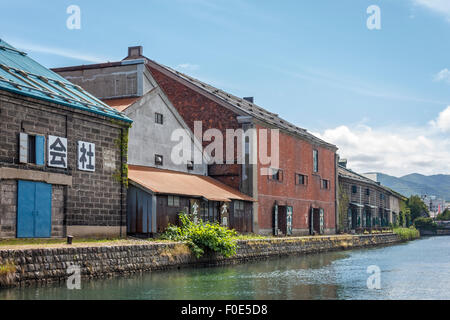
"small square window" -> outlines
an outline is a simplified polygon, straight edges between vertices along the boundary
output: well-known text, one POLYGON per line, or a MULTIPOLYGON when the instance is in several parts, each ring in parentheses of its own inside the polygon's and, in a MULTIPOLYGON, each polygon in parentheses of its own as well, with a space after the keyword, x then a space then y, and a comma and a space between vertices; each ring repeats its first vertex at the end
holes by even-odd
POLYGON ((155 155, 155 165, 162 166, 163 164, 163 156, 161 155, 155 155))
POLYGON ((296 185, 307 185, 307 176, 305 175, 300 174, 296 174, 296 185))
POLYGON ((180 198, 177 196, 168 196, 168 206, 171 207, 179 207, 180 205, 180 198))
POLYGON ((325 189, 329 189, 330 185, 329 180, 327 180, 323 179, 322 182, 322 188, 325 189))
POLYGON ((159 113, 155 113, 155 122, 158 124, 163 124, 163 115, 159 113))
POLYGON ((283 171, 280 169, 272 169, 272 174, 271 179, 275 181, 281 181, 279 182, 283 181, 283 171))

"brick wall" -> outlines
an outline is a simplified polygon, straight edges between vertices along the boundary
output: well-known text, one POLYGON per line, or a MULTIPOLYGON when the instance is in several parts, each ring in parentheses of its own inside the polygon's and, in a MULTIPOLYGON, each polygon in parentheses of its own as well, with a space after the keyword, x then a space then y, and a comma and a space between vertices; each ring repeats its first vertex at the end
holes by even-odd
MULTIPOLYGON (((268 177, 259 174, 261 166, 258 166, 257 190, 252 195, 257 194, 258 206, 258 215, 257 219, 260 232, 266 234, 272 233, 273 208, 276 200, 283 205, 293 206, 293 229, 295 235, 302 235, 309 234, 309 213, 311 207, 324 209, 325 217, 325 233, 335 233, 336 221, 336 182, 335 151, 319 146, 315 146, 310 142, 300 138, 280 131, 280 167, 284 172, 284 182, 269 181, 268 177), (295 173, 306 174, 309 182, 306 187, 295 185, 295 173), (319 170, 318 174, 313 174, 313 148, 319 150, 319 170), (326 179, 331 182, 328 190, 321 189, 321 179, 326 179)), ((236 118, 238 114, 226 108, 214 101, 155 69, 150 68, 152 74, 172 103, 190 127, 194 130, 194 121, 202 121, 204 131, 210 128, 217 128, 225 135, 226 129, 236 129, 241 127, 236 118)), ((214 165, 209 167, 209 174, 215 178, 236 189, 240 189, 241 175, 241 165, 214 165)), ((254 127, 258 130, 269 128, 265 125, 256 123, 254 127)), ((269 132, 268 148, 270 149, 270 130, 269 132)), ((204 142, 205 147, 211 142, 204 142)))
MULTIPOLYGON (((126 216, 126 193, 123 187, 113 176, 116 171, 121 168, 122 161, 120 148, 116 141, 121 137, 123 126, 107 118, 90 113, 2 91, 0 97, 0 167, 9 167, 23 170, 27 172, 36 171, 72 176, 72 186, 54 185, 53 190, 52 208, 53 236, 63 236, 65 232, 63 224, 65 220, 66 226, 125 226, 126 216), (19 164, 18 136, 21 131, 26 133, 44 135, 47 143, 49 135, 68 137, 68 169, 60 169, 30 164, 19 164), (79 171, 76 166, 77 152, 76 143, 80 140, 95 143, 96 149, 96 169, 94 173, 79 171)), ((2 211, 0 212, 1 226, 0 237, 8 237, 15 236, 16 199, 10 199, 17 194, 15 180, 1 180, 0 185, 2 192, 0 200, 2 211)))

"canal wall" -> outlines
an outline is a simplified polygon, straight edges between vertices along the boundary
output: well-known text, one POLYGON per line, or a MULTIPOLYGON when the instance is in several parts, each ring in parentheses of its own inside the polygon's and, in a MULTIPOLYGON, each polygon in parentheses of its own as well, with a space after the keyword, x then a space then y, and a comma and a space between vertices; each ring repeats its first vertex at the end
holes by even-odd
POLYGON ((230 258, 214 255, 209 255, 199 259, 192 255, 188 247, 180 243, 145 242, 141 244, 104 246, 100 245, 92 245, 83 247, 67 246, 55 248, 16 249, 0 249, 0 287, 28 285, 34 283, 48 283, 56 281, 65 281, 75 270, 69 266, 79 266, 82 278, 103 278, 179 267, 196 266, 200 267, 224 265, 291 255, 297 255, 376 246, 389 245, 402 241, 396 234, 380 234, 376 235, 345 235, 323 236, 291 238, 276 238, 252 240, 239 240, 237 254, 230 258))

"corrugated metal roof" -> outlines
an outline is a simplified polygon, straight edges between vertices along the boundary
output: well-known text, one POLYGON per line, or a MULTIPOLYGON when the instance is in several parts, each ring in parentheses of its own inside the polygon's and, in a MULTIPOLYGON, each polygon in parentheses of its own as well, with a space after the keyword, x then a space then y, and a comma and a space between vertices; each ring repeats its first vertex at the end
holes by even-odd
POLYGON ((230 202, 231 200, 254 201, 254 199, 210 177, 190 174, 185 173, 147 167, 130 165, 128 172, 128 179, 155 193, 193 197, 198 198, 202 197, 211 201, 215 201, 230 202))
POLYGON ((0 39, 0 89, 35 98, 86 111, 92 112, 100 115, 130 123, 133 121, 120 112, 104 103, 93 96, 80 87, 71 83, 54 72, 46 68, 27 56, 27 54, 16 49, 7 43, 0 39))

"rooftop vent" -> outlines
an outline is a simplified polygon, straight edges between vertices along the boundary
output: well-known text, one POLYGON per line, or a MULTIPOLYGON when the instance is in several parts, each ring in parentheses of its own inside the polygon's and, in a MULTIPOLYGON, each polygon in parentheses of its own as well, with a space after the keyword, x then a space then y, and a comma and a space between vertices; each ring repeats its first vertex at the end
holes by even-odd
POLYGON ((340 159, 339 161, 339 165, 345 168, 347 168, 347 161, 348 163, 347 159, 340 159))
POLYGON ((126 58, 131 58, 142 57, 143 55, 143 46, 133 46, 128 48, 128 57, 126 58))
POLYGON ((243 99, 251 103, 254 103, 254 97, 244 97, 243 99))

